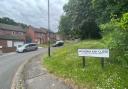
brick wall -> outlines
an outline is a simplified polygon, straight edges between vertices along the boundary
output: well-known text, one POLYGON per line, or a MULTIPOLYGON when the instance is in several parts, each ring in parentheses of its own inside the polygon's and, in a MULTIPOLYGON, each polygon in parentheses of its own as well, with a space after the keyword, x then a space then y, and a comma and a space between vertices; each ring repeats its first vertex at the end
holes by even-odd
POLYGON ((0 29, 0 35, 12 35, 12 31, 6 30, 4 30, 0 29))
POLYGON ((24 37, 26 33, 24 32, 16 31, 4 30, 0 29, 0 35, 14 35, 24 37))
POLYGON ((2 47, 4 48, 0 48, 0 49, 2 52, 3 53, 15 52, 16 51, 16 47, 2 47))
POLYGON ((5 47, 7 46, 7 41, 5 40, 0 40, 0 46, 5 47))
POLYGON ((38 43, 39 40, 41 44, 43 43, 47 43, 47 33, 39 32, 33 31, 34 27, 33 29, 30 25, 29 28, 27 30, 27 36, 30 36, 32 39, 33 44, 34 43, 38 43))
POLYGON ((33 31, 31 26, 29 26, 29 29, 28 27, 26 35, 29 37, 31 37, 33 43, 34 41, 35 43, 35 36, 34 31, 33 31))

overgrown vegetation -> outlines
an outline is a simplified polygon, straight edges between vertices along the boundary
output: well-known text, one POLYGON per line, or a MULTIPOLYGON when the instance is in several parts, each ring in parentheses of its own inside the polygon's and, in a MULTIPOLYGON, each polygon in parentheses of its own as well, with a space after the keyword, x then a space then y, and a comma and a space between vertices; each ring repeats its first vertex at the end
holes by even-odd
POLYGON ((94 39, 101 38, 101 34, 102 36, 107 47, 107 48, 111 49, 111 53, 113 53, 111 60, 110 59, 111 63, 115 63, 124 66, 122 67, 127 67, 128 65, 128 24, 128 0, 69 0, 69 1, 64 7, 65 14, 62 18, 60 22, 59 31, 62 34, 67 37, 74 38, 81 38, 82 40, 87 39, 94 39), (67 25, 68 24, 70 25, 67 25), (67 28, 69 29, 66 29, 67 28))
MULTIPOLYGON (((128 81, 128 74, 127 76, 128 71, 127 68, 121 67, 120 65, 116 64, 114 64, 109 61, 111 58, 105 60, 105 67, 103 70, 100 63, 100 59, 98 58, 86 58, 86 64, 87 64, 85 68, 82 67, 82 58, 80 57, 78 57, 77 50, 79 48, 105 48, 107 47, 104 41, 105 40, 98 40, 98 41, 93 40, 91 41, 84 41, 77 43, 71 43, 62 48, 58 49, 57 51, 53 52, 52 56, 50 58, 48 57, 44 58, 44 63, 45 67, 49 70, 49 72, 53 73, 58 76, 67 79, 73 80, 75 83, 75 85, 78 85, 83 89, 83 87, 86 87, 88 89, 127 89, 128 87, 127 83, 128 81)), ((111 56, 113 55, 112 53, 111 56)))
POLYGON ((52 72, 57 75, 75 81, 76 85, 83 86, 90 89, 127 89, 128 87, 128 83, 127 85, 128 79, 128 27, 128 0, 69 0, 69 1, 64 7, 65 14, 61 17, 61 19, 59 29, 59 33, 68 38, 66 39, 73 38, 73 39, 80 38, 85 41, 80 42, 78 43, 70 44, 54 52, 51 58, 47 57, 46 57, 44 62, 45 66, 49 69, 50 72, 52 72), (87 65, 85 69, 82 68, 81 63, 81 59, 77 54, 77 49, 80 48, 106 48, 110 49, 110 58, 105 60, 105 68, 103 69, 101 68, 99 60, 96 58, 86 58, 86 61, 87 65), (94 39, 101 38, 101 34, 102 35, 102 39, 93 41, 87 41, 87 39, 94 39))
POLYGON ((92 38, 91 39, 101 38, 101 30, 99 29, 99 25, 104 24, 110 22, 112 18, 116 19, 121 17, 122 15, 123 14, 128 12, 128 0, 69 0, 69 1, 64 7, 65 14, 61 17, 61 19, 59 29, 59 33, 60 33, 66 37, 75 38, 88 39, 92 38))
POLYGON ((128 40, 127 42, 128 38, 128 13, 126 13, 119 19, 112 19, 111 22, 110 22, 106 24, 102 24, 101 26, 101 30, 102 28, 103 32, 106 36, 104 40, 107 41, 105 40, 109 40, 107 44, 108 48, 110 48, 113 54, 113 55, 110 61, 114 63, 119 63, 117 64, 124 66, 122 67, 127 67, 128 65, 128 40))

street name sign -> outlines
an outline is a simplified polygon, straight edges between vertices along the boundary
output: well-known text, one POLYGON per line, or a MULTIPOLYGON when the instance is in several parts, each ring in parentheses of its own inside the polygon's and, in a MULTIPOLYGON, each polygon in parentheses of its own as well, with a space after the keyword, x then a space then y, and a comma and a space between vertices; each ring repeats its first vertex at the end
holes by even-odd
POLYGON ((78 49, 78 55, 82 57, 96 57, 105 58, 109 58, 109 49, 78 49))

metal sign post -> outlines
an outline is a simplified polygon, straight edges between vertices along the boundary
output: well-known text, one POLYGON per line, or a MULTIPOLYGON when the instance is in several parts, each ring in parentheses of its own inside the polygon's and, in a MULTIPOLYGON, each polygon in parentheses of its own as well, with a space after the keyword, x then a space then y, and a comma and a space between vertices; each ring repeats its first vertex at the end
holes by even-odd
POLYGON ((84 68, 86 64, 85 63, 85 57, 83 57, 83 68, 84 68))
POLYGON ((104 68, 104 58, 101 58, 101 67, 104 68))

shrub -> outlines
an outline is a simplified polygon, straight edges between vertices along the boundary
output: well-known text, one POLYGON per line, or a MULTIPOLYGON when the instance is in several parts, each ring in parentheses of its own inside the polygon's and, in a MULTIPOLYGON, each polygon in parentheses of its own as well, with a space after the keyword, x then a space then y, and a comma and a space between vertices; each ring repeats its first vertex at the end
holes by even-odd
POLYGON ((112 19, 111 22, 104 24, 103 24, 100 26, 102 30, 104 35, 108 35, 111 37, 105 36, 109 38, 105 38, 110 40, 106 40, 108 41, 106 42, 111 51, 111 55, 112 54, 110 59, 112 60, 109 60, 110 62, 115 63, 122 64, 120 65, 127 66, 128 64, 128 41, 127 42, 128 38, 128 13, 124 14, 123 13, 123 17, 119 19, 112 19))

